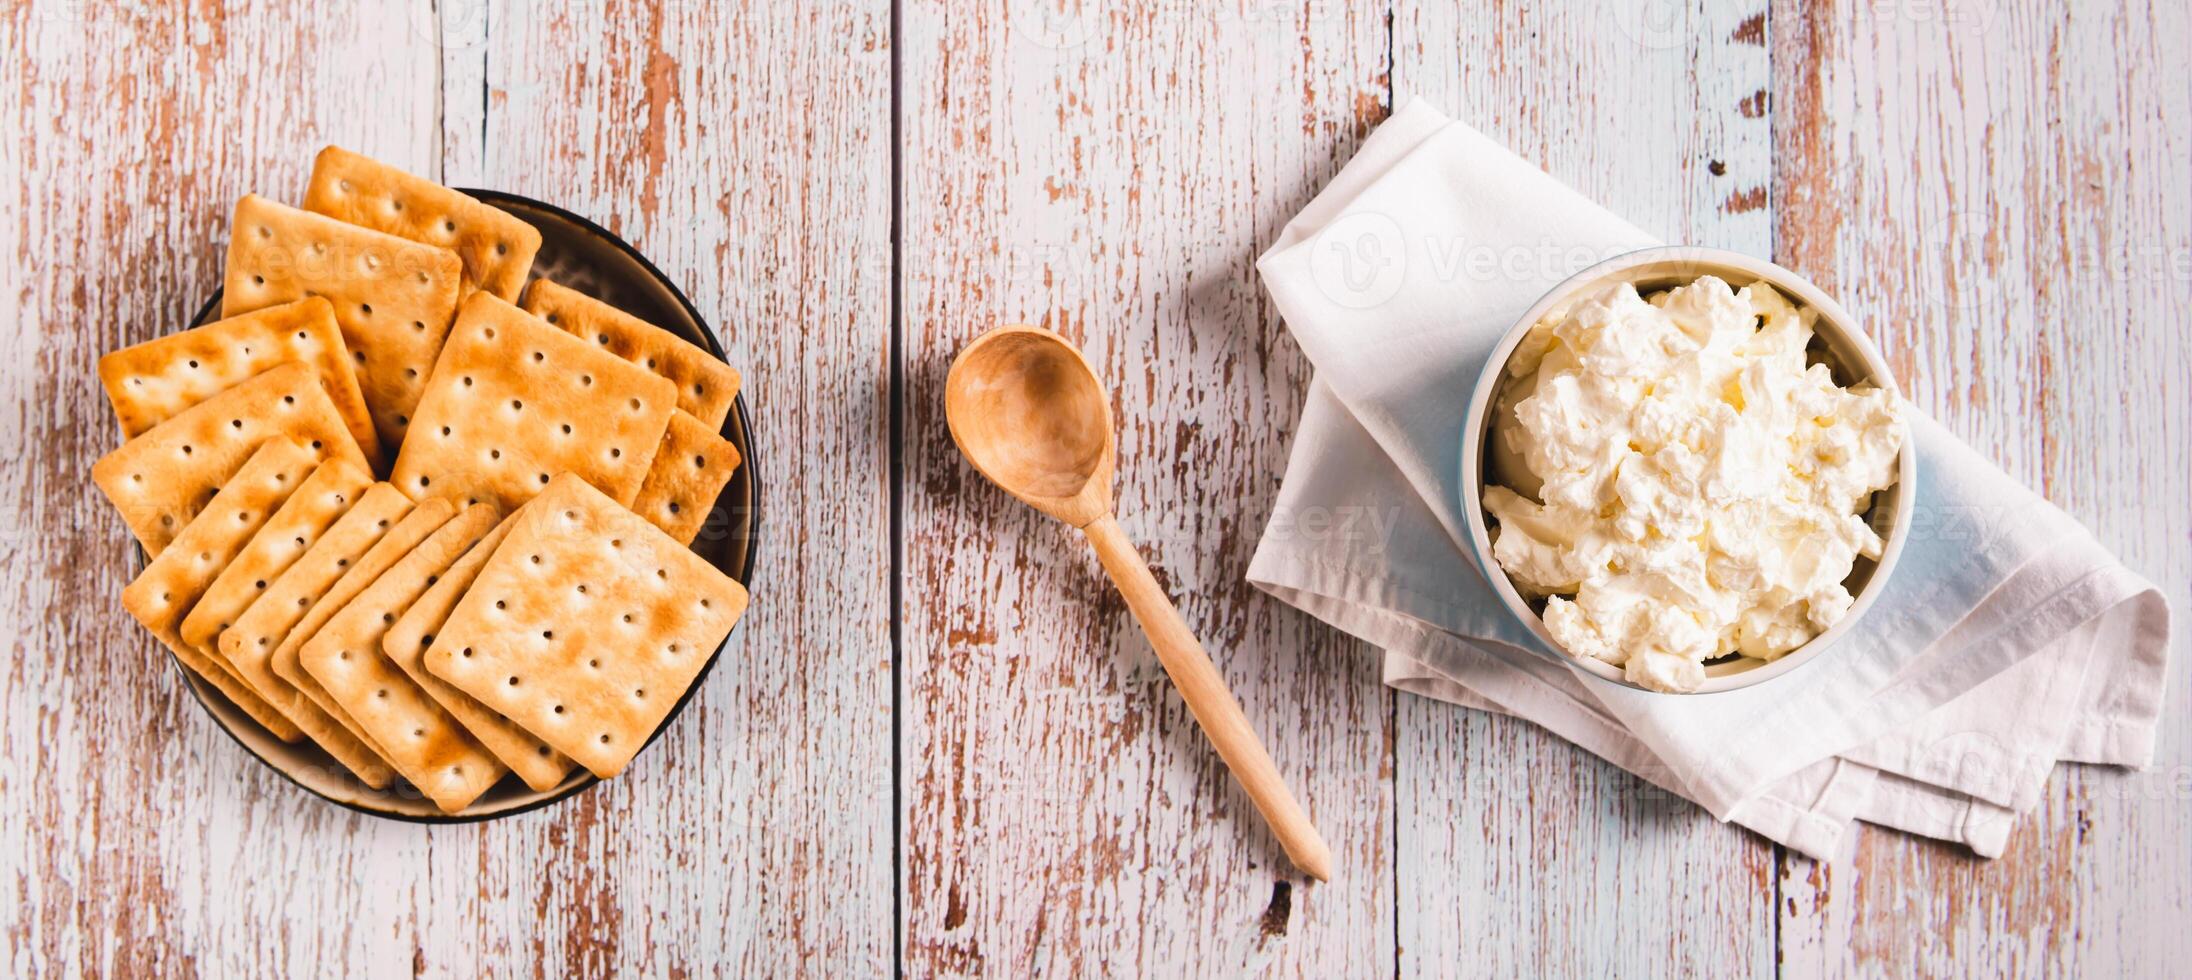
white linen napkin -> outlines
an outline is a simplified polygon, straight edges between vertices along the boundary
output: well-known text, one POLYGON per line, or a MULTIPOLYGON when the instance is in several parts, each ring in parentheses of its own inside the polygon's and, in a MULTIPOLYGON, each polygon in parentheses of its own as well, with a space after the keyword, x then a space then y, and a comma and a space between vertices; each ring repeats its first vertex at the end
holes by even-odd
POLYGON ((1838 854, 1855 819, 1966 844, 1984 857, 2002 853, 2015 814, 2034 806, 2057 760, 2145 767, 2153 755, 2168 653, 2168 608, 2160 592, 2108 555, 2077 522, 2009 478, 1911 406, 1911 446, 1919 456, 1913 534, 1885 594, 1829 653, 1785 676, 1748 689, 1703 696, 1654 695, 1591 677, 1545 649, 1503 609, 1467 554, 1457 487, 1463 413, 1486 355, 1521 313, 1555 283, 1601 259, 1658 242, 1471 129, 1418 100, 1388 120, 1259 260, 1258 268, 1288 327, 1317 370, 1274 512, 1248 574, 1258 587, 1386 650, 1386 682, 1418 694, 1528 719, 1618 765, 1800 852, 1823 859, 1838 854))

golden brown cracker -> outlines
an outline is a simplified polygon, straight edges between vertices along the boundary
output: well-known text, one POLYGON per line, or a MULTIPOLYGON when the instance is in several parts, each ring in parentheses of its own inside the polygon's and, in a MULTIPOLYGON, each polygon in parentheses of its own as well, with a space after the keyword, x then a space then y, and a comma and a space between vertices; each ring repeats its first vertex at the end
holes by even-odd
POLYGON ((713 429, 681 410, 673 415, 631 509, 679 541, 689 545, 705 525, 722 490, 742 461, 735 446, 713 429))
POLYGON ((149 555, 156 557, 264 441, 282 435, 307 446, 321 457, 348 459, 362 466, 367 462, 310 366, 294 363, 281 365, 224 391, 168 419, 101 458, 92 469, 93 480, 121 512, 125 522, 149 555))
POLYGON ((269 519, 306 481, 319 459, 312 451, 290 439, 277 437, 264 442, 167 549, 150 563, 122 593, 122 605, 186 664, 267 730, 287 742, 301 737, 298 729, 256 695, 242 680, 183 641, 177 627, 212 581, 269 519))
POLYGON ((387 753, 340 703, 330 696, 314 677, 303 669, 299 656, 301 649, 317 635, 320 629, 375 580, 456 514, 458 508, 443 497, 418 503, 350 564, 275 648, 270 661, 273 670, 363 743, 372 746, 381 759, 387 761, 387 753))
POLYGON ((635 496, 676 403, 672 383, 593 347, 486 293, 474 293, 465 303, 420 405, 416 429, 396 459, 391 481, 417 499, 442 494, 464 502, 489 502, 511 512, 540 492, 557 474, 572 472, 622 502, 635 496))
POLYGON ((504 764, 519 775, 532 790, 546 791, 562 784, 574 763, 527 731, 424 669, 423 656, 438 631, 487 560, 514 526, 514 516, 503 520, 447 570, 391 625, 383 639, 383 652, 504 764))
POLYGON ((356 443, 376 469, 383 465, 379 444, 331 306, 324 298, 313 297, 217 321, 108 353, 98 363, 99 376, 127 439, 134 437, 222 391, 281 364, 294 361, 311 365, 356 443))
POLYGON ((518 217, 442 185, 335 146, 327 146, 317 155, 304 203, 305 209, 381 232, 454 251, 463 261, 464 289, 483 289, 513 303, 518 299, 541 240, 539 231, 518 217))
POLYGON ((360 386, 383 446, 391 450, 400 443, 451 322, 462 282, 462 262, 456 253, 248 195, 236 205, 223 292, 224 317, 313 296, 328 298, 353 360, 360 386))
POLYGON ((384 482, 370 486, 262 592, 218 638, 219 652, 261 695, 331 755, 370 786, 384 789, 395 775, 376 748, 360 740, 341 721, 325 711, 274 668, 274 656, 344 575, 414 509, 407 496, 384 482))
POLYGON ((402 776, 447 812, 461 811, 499 780, 507 768, 382 652, 382 639, 389 627, 466 549, 496 525, 498 514, 492 505, 479 503, 448 521, 383 573, 323 625, 298 651, 299 663, 360 727, 402 776))
POLYGON ((575 476, 563 476, 517 516, 517 525, 485 565, 424 656, 427 669, 523 727, 605 779, 621 771, 676 704, 747 606, 746 589, 682 545, 575 476))
POLYGON ((678 407, 702 421, 711 431, 720 429, 741 384, 740 372, 719 358, 668 331, 602 301, 546 279, 536 280, 527 290, 524 309, 586 341, 672 381, 678 390, 678 407))
POLYGON ((179 627, 182 640, 242 677, 242 672, 219 651, 218 637, 339 518, 349 511, 374 480, 364 468, 348 460, 329 460, 318 466, 202 593, 179 627))

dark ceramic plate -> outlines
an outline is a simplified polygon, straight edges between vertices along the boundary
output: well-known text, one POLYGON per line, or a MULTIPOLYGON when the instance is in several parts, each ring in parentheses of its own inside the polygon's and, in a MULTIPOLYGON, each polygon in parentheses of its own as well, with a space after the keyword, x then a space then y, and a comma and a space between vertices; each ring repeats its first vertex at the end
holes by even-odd
MULTIPOLYGON (((532 272, 588 293, 673 332, 721 359, 724 353, 709 324, 675 285, 629 244, 590 221, 555 206, 516 195, 476 189, 461 189, 536 226, 543 238, 532 272)), ((218 724, 252 755, 303 790, 339 805, 378 817, 423 822, 467 822, 508 816, 551 804, 588 788, 599 781, 582 768, 550 791, 536 792, 510 775, 460 814, 446 814, 400 779, 385 791, 369 788, 309 741, 291 745, 275 738, 178 661, 176 667, 193 694, 218 724)), ((721 432, 736 446, 744 461, 725 488, 693 546, 700 555, 750 589, 760 520, 757 459, 746 398, 739 394, 721 432)), ((704 682, 723 651, 720 645, 648 743, 675 722, 704 682)), ((191 327, 218 319, 219 291, 199 311, 191 327)))

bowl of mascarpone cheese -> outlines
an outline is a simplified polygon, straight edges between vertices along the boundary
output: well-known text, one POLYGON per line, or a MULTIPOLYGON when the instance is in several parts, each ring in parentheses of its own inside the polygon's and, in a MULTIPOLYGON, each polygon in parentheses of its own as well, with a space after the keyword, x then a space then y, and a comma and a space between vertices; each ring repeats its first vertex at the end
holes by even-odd
POLYGON ((1883 591, 1909 533, 1915 464, 1899 389, 1885 362, 1844 309, 1803 277, 1770 262, 1712 248, 1664 247, 1629 253, 1592 267, 1556 286, 1525 314, 1493 350, 1467 409, 1460 491, 1476 560, 1510 612, 1566 661, 1599 678, 1658 693, 1709 693, 1747 687, 1788 673, 1828 651, 1883 591))

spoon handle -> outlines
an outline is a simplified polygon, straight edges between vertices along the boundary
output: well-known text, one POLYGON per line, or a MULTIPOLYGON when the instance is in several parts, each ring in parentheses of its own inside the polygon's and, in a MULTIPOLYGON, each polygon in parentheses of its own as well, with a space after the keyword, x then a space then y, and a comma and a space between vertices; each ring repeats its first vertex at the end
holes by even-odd
POLYGON ((1329 880, 1332 860, 1328 847, 1286 785, 1222 677, 1113 516, 1107 514, 1082 528, 1105 568, 1146 633, 1166 671, 1213 746, 1271 826, 1288 856, 1301 870, 1320 880, 1329 880))

